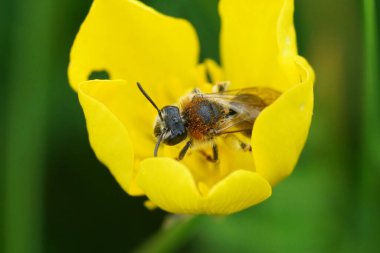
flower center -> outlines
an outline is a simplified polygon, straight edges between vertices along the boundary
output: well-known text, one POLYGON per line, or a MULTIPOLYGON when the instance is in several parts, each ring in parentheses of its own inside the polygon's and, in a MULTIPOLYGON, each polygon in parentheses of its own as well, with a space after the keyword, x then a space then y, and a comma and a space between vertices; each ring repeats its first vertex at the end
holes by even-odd
POLYGON ((251 87, 235 90, 227 90, 228 82, 219 82, 213 88, 214 93, 204 93, 198 88, 179 98, 178 106, 166 105, 160 110, 149 95, 139 86, 140 90, 147 99, 156 109, 158 113, 153 131, 156 138, 156 143, 154 151, 154 156, 164 156, 174 158, 185 164, 191 172, 197 185, 205 192, 222 179, 237 169, 256 171, 252 154, 251 139, 250 139, 254 123, 261 112, 278 98, 280 93, 269 88, 257 87, 251 87))

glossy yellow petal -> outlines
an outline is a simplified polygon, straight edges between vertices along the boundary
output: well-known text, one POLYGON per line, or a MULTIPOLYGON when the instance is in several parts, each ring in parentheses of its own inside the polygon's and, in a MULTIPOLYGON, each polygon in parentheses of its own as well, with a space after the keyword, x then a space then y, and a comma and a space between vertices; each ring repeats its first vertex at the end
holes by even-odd
POLYGON ((225 71, 226 77, 231 83, 231 87, 236 88, 250 86, 265 86, 274 88, 278 90, 283 91, 295 84, 300 79, 297 75, 297 68, 293 58, 297 53, 296 46, 295 33, 293 23, 293 0, 273 0, 269 1, 257 0, 220 0, 219 10, 221 17, 221 54, 222 64, 225 71))
POLYGON ((129 185, 132 177, 134 157, 133 154, 133 145, 129 135, 125 127, 119 119, 102 103, 93 97, 88 91, 88 87, 82 85, 79 90, 79 97, 86 119, 90 142, 99 160, 103 162, 108 167, 115 178, 125 191, 129 192, 129 185))
POLYGON ((210 80, 208 81, 211 81, 211 84, 215 85, 216 83, 226 81, 224 76, 224 72, 221 68, 216 62, 211 59, 206 59, 204 62, 205 67, 208 74, 206 74, 210 80))
POLYGON ((302 78, 302 82, 281 95, 281 97, 269 107, 262 112, 256 121, 253 130, 252 140, 253 154, 257 172, 261 174, 273 185, 291 173, 294 168, 307 137, 311 122, 313 107, 313 91, 314 75, 313 70, 303 58, 299 57, 295 59, 299 67, 299 74, 302 78))
POLYGON ((240 211, 251 206, 259 203, 268 198, 271 194, 271 185, 259 174, 254 172, 242 170, 236 170, 227 177, 212 188, 208 194, 206 200, 205 198, 202 212, 210 214, 229 214, 240 211))
POLYGON ((130 85, 124 81, 96 80, 83 82, 79 87, 78 95, 85 114, 91 144, 97 156, 110 170, 117 180, 128 193, 133 194, 140 194, 140 192, 131 181, 134 179, 134 172, 138 165, 139 161, 153 155, 155 140, 153 136, 153 123, 156 116, 156 111, 146 100, 134 84, 130 85))
POLYGON ((155 91, 160 91, 171 82, 177 82, 176 86, 172 85, 171 89, 179 89, 176 94, 180 94, 191 86, 193 72, 198 60, 198 43, 195 31, 188 21, 166 16, 137 1, 131 0, 95 0, 86 19, 82 25, 73 45, 70 56, 69 75, 70 84, 76 90, 80 82, 87 80, 92 71, 105 70, 109 73, 111 79, 123 79, 133 83, 140 81, 145 87, 149 86, 156 87, 155 91))
POLYGON ((151 158, 145 160, 140 163, 140 169, 137 178, 137 183, 144 191, 148 198, 161 208, 167 211, 175 213, 196 213, 200 211, 200 195, 191 174, 187 168, 181 163, 169 158, 151 158))
MULTIPOLYGON (((244 152, 241 150, 240 143, 233 135, 226 135, 216 139, 216 141, 218 148, 219 159, 217 163, 207 161, 207 155, 209 158, 213 156, 211 145, 205 145, 201 147, 196 146, 189 150, 183 160, 180 161, 181 164, 185 165, 191 174, 196 185, 200 184, 204 186, 208 189, 210 189, 221 180, 236 170, 244 170, 255 171, 254 159, 250 152, 244 152)), ((158 153, 159 157, 177 158, 181 150, 185 144, 184 142, 174 146, 161 145, 158 153)), ((245 143, 250 144, 250 140, 248 138, 245 143)))
POLYGON ((151 200, 161 208, 167 211, 175 213, 194 214, 213 214, 224 215, 239 211, 243 209, 263 201, 271 195, 271 188, 268 182, 259 174, 251 171, 239 170, 233 172, 209 190, 202 184, 197 185, 194 180, 192 175, 186 166, 172 159, 166 158, 151 158, 141 162, 141 167, 137 177, 139 186, 143 189, 147 196, 151 200))

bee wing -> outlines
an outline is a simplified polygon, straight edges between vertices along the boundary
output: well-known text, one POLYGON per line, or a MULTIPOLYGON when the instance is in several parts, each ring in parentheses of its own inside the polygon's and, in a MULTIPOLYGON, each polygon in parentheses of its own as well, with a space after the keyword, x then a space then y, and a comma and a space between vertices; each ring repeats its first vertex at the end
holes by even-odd
POLYGON ((229 133, 244 132, 249 136, 253 127, 254 119, 250 120, 249 118, 248 120, 241 114, 237 114, 235 115, 227 118, 221 121, 219 125, 215 130, 217 135, 220 135, 229 133))
POLYGON ((206 98, 212 100, 221 105, 226 109, 227 113, 225 118, 221 120, 216 132, 217 135, 236 132, 246 132, 250 134, 255 120, 263 109, 275 101, 279 97, 280 93, 274 90, 267 88, 252 87, 243 89, 226 91, 222 92, 201 94, 206 98))
MULTIPOLYGON (((236 99, 237 96, 245 95, 247 97, 249 94, 251 97, 247 99, 254 99, 254 101, 245 101, 249 103, 254 103, 260 101, 267 105, 269 105, 275 101, 281 94, 281 93, 275 90, 265 87, 249 87, 247 88, 239 89, 223 91, 221 92, 212 93, 208 93, 202 94, 204 96, 211 99, 215 99, 219 98, 223 100, 232 100, 236 99)), ((245 97, 240 97, 243 98, 245 97)))

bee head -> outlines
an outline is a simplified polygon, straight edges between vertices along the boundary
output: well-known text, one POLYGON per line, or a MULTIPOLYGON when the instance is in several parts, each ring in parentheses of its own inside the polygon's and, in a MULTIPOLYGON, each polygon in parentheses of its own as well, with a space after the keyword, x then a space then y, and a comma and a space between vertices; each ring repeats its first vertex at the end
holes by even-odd
POLYGON ((180 114, 179 108, 175 106, 166 106, 161 109, 161 118, 159 113, 154 129, 154 135, 159 139, 161 135, 162 142, 170 146, 175 145, 183 141, 187 137, 187 133, 184 121, 180 114))
POLYGON ((154 131, 154 135, 156 136, 157 140, 154 151, 154 156, 157 156, 158 149, 161 142, 162 142, 168 145, 175 145, 183 141, 187 136, 187 131, 185 125, 185 123, 180 114, 179 108, 175 106, 165 106, 160 110, 154 102, 150 97, 145 91, 139 83, 136 84, 142 93, 158 112, 158 116, 155 124, 154 131))

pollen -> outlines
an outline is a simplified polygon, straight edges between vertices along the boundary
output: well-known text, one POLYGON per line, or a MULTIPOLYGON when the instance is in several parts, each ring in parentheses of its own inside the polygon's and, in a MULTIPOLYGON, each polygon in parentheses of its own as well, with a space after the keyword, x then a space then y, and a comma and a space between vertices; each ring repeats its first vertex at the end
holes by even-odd
POLYGON ((183 115, 190 135, 193 139, 201 141, 205 141, 212 138, 213 129, 215 129, 220 119, 224 116, 224 112, 223 108, 219 105, 203 98, 200 96, 194 96, 189 103, 183 104, 183 115))

